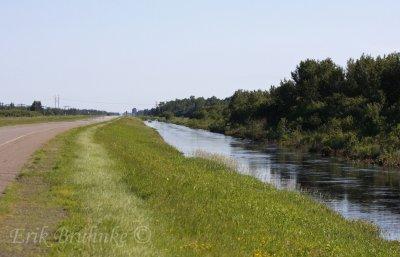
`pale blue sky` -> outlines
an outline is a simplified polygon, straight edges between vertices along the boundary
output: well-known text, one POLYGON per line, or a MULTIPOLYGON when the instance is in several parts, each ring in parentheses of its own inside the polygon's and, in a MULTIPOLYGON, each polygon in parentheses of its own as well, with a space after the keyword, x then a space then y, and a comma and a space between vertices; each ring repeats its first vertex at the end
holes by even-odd
POLYGON ((121 111, 134 107, 145 108, 154 106, 155 102, 194 95, 208 97, 214 95, 218 97, 230 96, 237 89, 265 89, 288 76, 300 60, 307 58, 323 58, 330 57, 339 64, 344 65, 349 57, 358 57, 363 53, 375 55, 400 51, 400 1, 391 0, 375 1, 287 1, 237 1, 231 0, 215 1, 181 1, 63 0, 0 0, 0 81, 1 93, 0 102, 30 103, 35 99, 41 100, 48 105, 53 105, 53 94, 60 94, 61 105, 121 111))

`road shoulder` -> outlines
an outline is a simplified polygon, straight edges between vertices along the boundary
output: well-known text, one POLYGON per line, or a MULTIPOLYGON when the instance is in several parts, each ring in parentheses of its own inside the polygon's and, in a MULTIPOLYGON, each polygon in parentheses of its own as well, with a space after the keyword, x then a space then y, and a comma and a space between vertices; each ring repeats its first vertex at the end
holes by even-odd
POLYGON ((0 256, 43 256, 48 249, 43 242, 40 242, 40 234, 53 232, 56 228, 59 221, 65 217, 66 214, 62 207, 57 204, 54 197, 50 195, 50 185, 47 180, 48 174, 57 168, 57 163, 61 149, 70 133, 60 135, 49 142, 42 148, 35 153, 24 167, 17 179, 8 186, 0 199, 0 239, 0 256))
POLYGON ((142 207, 141 199, 133 195, 122 180, 123 174, 115 169, 115 162, 109 158, 103 147, 93 141, 93 134, 102 124, 73 129, 56 137, 35 153, 16 180, 8 186, 0 202, 0 256, 137 256, 161 256, 156 254, 148 241, 144 242, 142 229, 147 228, 151 217, 142 207))

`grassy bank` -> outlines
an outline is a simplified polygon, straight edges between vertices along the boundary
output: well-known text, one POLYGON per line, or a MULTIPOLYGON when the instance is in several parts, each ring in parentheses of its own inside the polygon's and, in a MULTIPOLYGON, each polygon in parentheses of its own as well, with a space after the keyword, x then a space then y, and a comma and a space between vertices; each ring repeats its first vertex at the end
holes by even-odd
POLYGON ((377 229, 364 223, 347 221, 324 206, 316 203, 307 197, 296 193, 279 191, 250 177, 239 175, 229 170, 224 166, 212 161, 196 158, 185 158, 176 150, 163 142, 156 132, 144 126, 140 121, 125 119, 107 125, 96 133, 96 140, 106 148, 124 174, 123 180, 134 195, 138 196, 143 200, 144 208, 149 210, 153 218, 151 222, 153 246, 169 256, 200 256, 205 255, 220 256, 299 256, 388 256, 400 254, 399 243, 390 243, 379 239, 377 229))
POLYGON ((24 175, 8 189, 6 195, 0 199, 0 223, 3 229, 0 233, 0 252, 13 256, 211 256, 398 256, 400 252, 400 243, 385 241, 379 238, 377 229, 365 223, 347 221, 327 208, 298 193, 279 191, 250 177, 239 175, 217 161, 198 158, 186 158, 173 148, 165 143, 155 131, 145 126, 140 120, 125 118, 105 124, 76 129, 58 137, 37 153, 25 170, 24 175), (11 228, 24 228, 28 231, 46 225, 49 239, 39 244, 12 244, 9 237, 11 228))
POLYGON ((24 124, 28 124, 46 122, 67 121, 71 121, 89 118, 92 116, 80 115, 74 115, 66 116, 62 115, 58 116, 54 115, 55 116, 48 116, 38 115, 40 116, 24 117, 0 117, 0 127, 3 126, 15 125, 24 124))

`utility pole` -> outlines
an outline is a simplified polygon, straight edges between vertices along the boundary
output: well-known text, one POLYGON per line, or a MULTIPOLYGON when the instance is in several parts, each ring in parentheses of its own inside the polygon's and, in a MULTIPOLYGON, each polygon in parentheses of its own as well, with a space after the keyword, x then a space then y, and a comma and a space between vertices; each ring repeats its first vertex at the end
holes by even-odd
POLYGON ((54 95, 54 108, 58 108, 59 110, 60 106, 60 98, 58 94, 56 95, 54 95))

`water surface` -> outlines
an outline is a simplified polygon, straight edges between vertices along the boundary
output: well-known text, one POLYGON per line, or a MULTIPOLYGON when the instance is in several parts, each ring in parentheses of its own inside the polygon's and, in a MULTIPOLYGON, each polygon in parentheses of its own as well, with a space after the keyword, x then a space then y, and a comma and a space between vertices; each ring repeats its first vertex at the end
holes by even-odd
POLYGON ((156 129, 166 142, 172 145, 187 156, 191 156, 196 150, 202 150, 207 152, 220 154, 234 158, 239 164, 241 173, 253 176, 264 182, 272 184, 281 189, 306 191, 318 200, 323 202, 346 218, 351 219, 363 219, 374 223, 381 229, 381 233, 384 238, 392 240, 400 240, 400 170, 387 170, 374 166, 356 166, 350 163, 333 158, 323 157, 319 155, 292 151, 272 146, 261 145, 248 140, 239 139, 202 130, 193 129, 177 125, 153 121, 145 124, 156 129))

